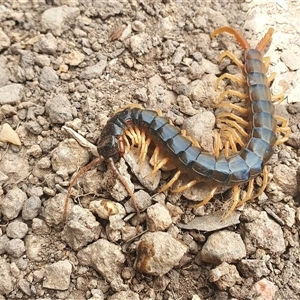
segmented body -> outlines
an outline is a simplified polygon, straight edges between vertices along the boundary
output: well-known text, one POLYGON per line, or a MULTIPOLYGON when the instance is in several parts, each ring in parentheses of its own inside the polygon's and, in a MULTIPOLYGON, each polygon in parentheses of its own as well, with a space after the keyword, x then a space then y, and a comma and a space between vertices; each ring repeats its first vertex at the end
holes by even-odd
MULTIPOLYGON (((205 205, 213 196, 218 186, 233 186, 233 203, 225 218, 233 211, 236 206, 256 197, 262 193, 267 183, 267 173, 264 166, 273 153, 273 146, 277 143, 286 141, 290 130, 287 125, 287 120, 274 115, 274 107, 269 86, 269 81, 266 75, 267 68, 263 60, 262 52, 271 39, 273 32, 272 27, 254 50, 239 32, 229 27, 223 27, 213 32, 212 37, 220 33, 225 32, 233 34, 245 51, 243 64, 231 53, 226 51, 221 55, 221 59, 227 55, 243 69, 244 79, 226 73, 221 76, 218 81, 227 78, 242 83, 246 85, 246 95, 231 90, 221 93, 221 99, 226 95, 236 95, 246 100, 247 109, 241 108, 233 104, 221 105, 248 115, 248 132, 243 135, 248 137, 247 142, 238 142, 238 137, 236 131, 231 129, 227 131, 235 135, 231 143, 231 147, 236 149, 235 142, 239 143, 242 147, 239 151, 234 150, 231 155, 220 156, 202 152, 200 148, 194 145, 190 139, 182 135, 180 130, 169 123, 168 119, 161 116, 155 111, 143 109, 139 107, 128 107, 116 113, 107 123, 103 129, 97 144, 98 152, 100 156, 96 162, 89 165, 86 169, 104 160, 115 172, 118 179, 122 182, 132 199, 136 209, 139 213, 134 195, 123 178, 117 171, 114 164, 124 154, 128 140, 126 136, 129 136, 133 144, 137 145, 154 143, 164 158, 160 163, 156 163, 153 172, 157 171, 161 166, 170 161, 178 170, 174 176, 160 191, 163 191, 174 183, 181 174, 188 174, 192 181, 185 185, 172 191, 178 192, 190 187, 199 182, 204 181, 212 186, 210 194, 200 203, 195 206, 205 205), (263 185, 257 195, 252 198, 253 181, 262 171, 264 175, 263 185), (239 185, 249 181, 248 190, 245 197, 240 201, 239 196, 239 185), (278 142, 276 131, 284 133, 284 137, 278 142), (283 123, 282 127, 278 129, 276 117, 283 123)), ((223 123, 232 124, 241 119, 232 113, 224 113, 233 119, 223 123)), ((142 161, 148 149, 148 144, 147 147, 142 146, 142 161)), ((79 177, 79 173, 71 184, 79 177)), ((238 129, 239 125, 233 127, 238 129)))

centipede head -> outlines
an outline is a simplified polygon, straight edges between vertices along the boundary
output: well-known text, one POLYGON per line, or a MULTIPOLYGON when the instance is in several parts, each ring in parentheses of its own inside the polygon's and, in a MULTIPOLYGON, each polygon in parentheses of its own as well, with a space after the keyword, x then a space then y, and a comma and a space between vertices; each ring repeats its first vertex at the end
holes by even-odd
POLYGON ((123 149, 120 148, 120 137, 113 135, 106 135, 108 136, 101 137, 98 142, 97 145, 97 149, 100 156, 103 156, 105 161, 109 160, 107 159, 111 159, 114 161, 112 162, 117 162, 123 154, 123 149))

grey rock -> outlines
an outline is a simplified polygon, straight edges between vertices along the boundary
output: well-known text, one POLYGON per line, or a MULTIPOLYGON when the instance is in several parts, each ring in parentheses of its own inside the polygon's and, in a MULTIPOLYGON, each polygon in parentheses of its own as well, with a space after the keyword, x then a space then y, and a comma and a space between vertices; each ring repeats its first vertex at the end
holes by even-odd
POLYGON ((52 226, 59 225, 63 220, 63 216, 64 206, 66 198, 66 194, 64 193, 60 193, 55 195, 55 197, 51 198, 48 200, 44 202, 45 210, 44 208, 43 215, 45 220, 47 224, 47 225, 52 226))
POLYGON ((169 210, 163 205, 159 203, 156 203, 148 208, 147 211, 147 225, 149 230, 152 231, 163 231, 167 229, 172 223, 172 219, 169 210))
POLYGON ((34 235, 27 235, 25 239, 26 255, 27 256, 29 260, 36 261, 41 261, 43 256, 43 252, 42 254, 43 249, 47 246, 47 242, 48 242, 45 237, 34 235))
POLYGON ((62 233, 62 239, 65 240, 68 245, 74 250, 78 250, 85 246, 89 243, 99 238, 101 230, 101 226, 96 220, 95 216, 88 210, 76 205, 72 209, 69 215, 65 226, 62 233))
POLYGON ((288 166, 283 164, 279 164, 279 165, 274 167, 273 171, 274 175, 273 179, 277 186, 285 193, 292 196, 296 196, 298 191, 297 182, 297 174, 296 169, 294 169, 288 166))
POLYGON ((25 193, 22 190, 15 186, 15 187, 8 191, 6 195, 5 196, 1 196, 0 201, 0 209, 5 219, 11 220, 17 217, 20 212, 27 197, 25 193))
POLYGON ((29 296, 31 296, 31 293, 30 284, 26 279, 22 278, 21 278, 18 283, 18 286, 22 292, 29 296))
POLYGON ((87 79, 89 80, 95 78, 99 78, 103 73, 107 65, 107 59, 105 58, 101 60, 98 63, 92 66, 87 67, 85 70, 83 70, 79 76, 80 79, 87 79))
POLYGON ((4 67, 0 66, 0 87, 6 86, 9 81, 10 73, 8 69, 4 67))
POLYGON ((23 93, 24 87, 22 84, 9 84, 11 85, 7 85, 0 88, 0 105, 9 104, 14 104, 17 102, 21 101, 23 97, 23 93))
POLYGON ((123 9, 123 5, 121 1, 113 0, 95 0, 93 3, 93 4, 97 11, 101 19, 104 20, 111 16, 113 16, 121 13, 123 9))
POLYGON ((121 269, 125 261, 125 257, 121 250, 121 247, 114 244, 108 241, 103 239, 99 239, 99 240, 79 251, 77 256, 81 264, 88 265, 92 267, 101 274, 103 275, 106 280, 110 282, 116 279, 116 278, 120 279, 121 269))
POLYGON ((22 218, 25 220, 31 220, 35 218, 39 213, 41 209, 41 199, 37 196, 32 196, 25 201, 24 204, 22 211, 22 218))
POLYGON ((45 105, 46 111, 49 115, 51 122, 55 124, 64 124, 64 123, 73 119, 73 109, 70 102, 66 96, 62 94, 59 94, 53 98, 48 100, 45 105))
POLYGON ((10 38, 6 35, 4 31, 0 29, 0 51, 1 51, 8 48, 10 45, 10 38))
POLYGON ((78 168, 82 167, 88 163, 90 156, 88 150, 82 147, 73 139, 67 139, 59 144, 57 148, 55 148, 52 154, 52 167, 55 172, 59 172, 59 171, 64 169, 68 175, 78 170, 78 168))
POLYGON ((32 221, 32 229, 35 234, 40 235, 44 235, 49 233, 50 231, 50 229, 44 220, 37 218, 33 218, 32 221))
POLYGON ((31 133, 35 135, 40 135, 43 130, 42 126, 37 122, 32 120, 33 121, 29 121, 25 123, 24 124, 25 128, 31 133))
POLYGON ((114 294, 107 299, 112 300, 122 300, 127 299, 134 300, 138 300, 140 299, 139 294, 129 290, 127 291, 121 291, 114 294))
POLYGON ((41 25, 43 30, 48 31, 46 30, 51 30, 54 35, 59 36, 60 36, 65 29, 66 22, 69 21, 73 21, 78 15, 79 17, 80 12, 79 8, 75 7, 70 7, 63 5, 65 6, 51 8, 46 10, 42 15, 41 18, 41 25))
POLYGON ((39 80, 41 88, 47 91, 51 91, 58 83, 59 82, 59 78, 55 71, 50 67, 45 66, 42 70, 41 73, 39 80))
MULTIPOLYGON (((53 36, 51 32, 50 32, 45 35, 41 35, 39 38, 38 42, 36 44, 36 51, 47 54, 53 55, 56 53, 57 49, 57 39, 53 36)), ((43 55, 44 56, 41 55, 36 57, 36 61, 38 65, 43 66, 48 66, 50 65, 50 61, 48 57, 43 55)))
POLYGON ((6 262, 5 258, 1 257, 0 258, 0 267, 1 265, 0 272, 0 295, 4 295, 10 293, 13 289, 14 287, 13 282, 13 278, 11 275, 10 271, 10 267, 8 263, 6 262))
POLYGON ((242 275, 246 277, 247 278, 255 277, 256 278, 260 278, 264 276, 267 276, 270 272, 270 271, 267 266, 265 261, 264 260, 254 259, 242 259, 239 264, 239 270, 241 271, 242 275))
POLYGON ((7 254, 11 255, 12 257, 17 258, 23 255, 25 251, 25 245, 23 240, 16 238, 17 239, 12 239, 7 242, 5 246, 5 250, 7 254))
POLYGON ((26 223, 18 221, 15 221, 8 224, 6 232, 8 237, 13 238, 17 238, 21 239, 26 235, 28 231, 28 227, 26 223))
POLYGON ((65 261, 59 261, 45 267, 45 277, 43 283, 43 287, 45 288, 57 290, 66 290, 69 288, 70 282, 70 276, 72 271, 72 267, 71 263, 67 260, 63 260, 65 261))
POLYGON ((4 235, 0 236, 0 255, 4 254, 6 250, 5 251, 5 246, 8 241, 10 240, 7 235, 4 235))
POLYGON ((271 253, 280 255, 284 252, 286 248, 285 243, 283 232, 281 226, 272 220, 268 217, 266 212, 261 212, 254 218, 252 222, 245 223, 242 225, 243 233, 243 238, 246 248, 248 255, 255 253, 258 247, 259 248, 270 251, 271 253))
POLYGON ((226 230, 222 230, 224 231, 219 231, 211 234, 202 248, 200 253, 202 261, 209 263, 218 264, 225 262, 229 263, 238 261, 246 256, 246 249, 242 239, 240 235, 236 233, 226 230))
POLYGON ((138 271, 142 273, 155 275, 157 276, 161 276, 165 274, 171 270, 174 266, 178 265, 180 260, 186 252, 188 248, 184 243, 174 238, 167 233, 163 232, 148 232, 142 236, 137 247, 137 257, 135 262, 135 266, 138 271))

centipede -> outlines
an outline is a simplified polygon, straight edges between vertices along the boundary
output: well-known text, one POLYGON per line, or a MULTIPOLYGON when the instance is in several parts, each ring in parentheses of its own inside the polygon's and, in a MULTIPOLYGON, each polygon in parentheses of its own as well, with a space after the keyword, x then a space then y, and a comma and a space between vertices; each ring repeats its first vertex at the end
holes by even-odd
POLYGON ((176 172, 172 177, 158 192, 164 192, 169 189, 173 192, 179 193, 201 182, 208 183, 212 190, 203 200, 192 207, 196 208, 205 205, 213 198, 216 191, 220 186, 229 186, 233 188, 232 203, 224 218, 228 217, 237 207, 260 196, 266 188, 268 181, 268 175, 266 164, 274 152, 273 147, 284 142, 288 139, 290 131, 287 120, 274 114, 274 102, 280 103, 283 99, 283 95, 271 96, 270 85, 276 74, 267 75, 270 62, 269 57, 263 57, 262 53, 270 43, 274 31, 271 27, 255 48, 251 48, 249 43, 239 31, 229 27, 223 27, 216 30, 211 34, 212 38, 222 33, 227 33, 234 36, 244 51, 244 57, 243 62, 231 52, 225 50, 220 56, 219 61, 228 56, 242 71, 243 77, 225 73, 218 78, 216 85, 222 80, 227 79, 237 82, 245 86, 245 93, 230 89, 221 93, 218 102, 218 106, 228 108, 230 112, 221 113, 219 119, 228 126, 223 130, 228 139, 226 154, 219 154, 219 150, 224 146, 216 134, 214 153, 204 153, 199 146, 189 137, 185 135, 165 117, 156 111, 145 109, 138 105, 126 107, 114 114, 104 127, 97 143, 98 157, 78 172, 70 184, 67 195, 64 210, 64 220, 66 219, 68 203, 71 189, 78 177, 94 166, 105 161, 124 186, 130 197, 138 215, 140 214, 134 194, 125 180, 118 171, 115 164, 131 147, 135 146, 140 150, 139 161, 142 165, 152 143, 155 147, 153 152, 154 160, 152 175, 168 163, 172 163, 176 167, 176 172), (182 174, 187 174, 190 179, 188 183, 172 190, 172 186, 182 174), (245 100, 246 108, 222 99, 229 96, 236 96, 245 100), (255 178, 263 173, 262 183, 258 192, 253 195, 255 178), (248 121, 243 123, 247 128, 247 132, 237 123, 244 119, 236 114, 247 115, 248 121), (248 188, 242 199, 240 196, 240 186, 248 182, 248 188), (247 137, 246 141, 241 140, 240 135, 247 137), (232 149, 230 154, 228 148, 232 149), (239 148, 235 145, 239 144, 239 148))

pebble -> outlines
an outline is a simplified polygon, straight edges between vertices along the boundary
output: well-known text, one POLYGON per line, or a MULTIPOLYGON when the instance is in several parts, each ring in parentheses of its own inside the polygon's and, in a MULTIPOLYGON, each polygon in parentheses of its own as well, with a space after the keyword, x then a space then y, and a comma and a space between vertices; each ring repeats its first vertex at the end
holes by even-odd
POLYGON ((0 266, 1 264, 0 273, 0 295, 5 295, 10 293, 14 288, 14 282, 10 272, 10 265, 6 262, 5 258, 1 257, 0 258, 0 266))
POLYGON ((55 35, 59 37, 62 33, 66 28, 67 21, 73 21, 78 17, 80 13, 80 9, 76 7, 69 7, 64 5, 59 7, 50 8, 44 11, 41 17, 41 26, 44 31, 49 31, 49 30, 55 35))
POLYGON ((275 284, 265 278, 255 283, 252 290, 253 290, 257 293, 254 294, 258 296, 257 297, 256 299, 270 300, 273 300, 277 298, 275 297, 278 290, 278 289, 275 285, 275 284))
POLYGON ((149 52, 149 49, 152 48, 151 38, 150 37, 147 33, 142 32, 140 33, 139 33, 130 37, 129 40, 129 46, 131 51, 133 55, 137 55, 139 57, 149 52))
POLYGON ((1 212, 4 218, 8 220, 12 220, 12 219, 16 218, 22 209, 23 205, 27 198, 26 193, 25 193, 20 189, 16 186, 9 190, 5 196, 1 196, 0 206, 1 212))
POLYGON ((29 121, 25 123, 24 124, 25 128, 31 133, 35 135, 40 135, 42 133, 43 129, 43 127, 36 121, 30 120, 32 121, 29 121))
POLYGON ((45 237, 41 236, 33 235, 27 235, 25 239, 26 253, 26 257, 30 260, 39 262, 40 261, 43 259, 43 250, 49 241, 47 241, 45 237))
POLYGON ((288 49, 287 49, 283 51, 280 58, 290 70, 295 71, 299 69, 300 67, 300 63, 298 57, 292 50, 288 49))
POLYGON ((51 67, 45 66, 42 70, 39 78, 40 86, 43 89, 47 91, 49 91, 53 90, 56 85, 58 85, 59 81, 59 78, 55 71, 51 67))
POLYGON ((267 266, 265 261, 264 260, 254 259, 242 259, 239 264, 239 269, 243 276, 247 278, 255 277, 256 278, 260 278, 266 276, 270 273, 270 271, 267 266))
POLYGON ((69 288, 70 282, 70 278, 72 270, 72 265, 69 260, 65 260, 63 261, 59 261, 50 265, 45 266, 45 272, 44 276, 43 287, 46 288, 56 290, 66 290, 69 288))
POLYGON ((67 221, 64 228, 62 232, 62 239, 74 250, 78 250, 85 246, 89 243, 99 238, 101 230, 101 226, 96 220, 95 216, 88 210, 81 207, 75 204, 72 209, 68 216, 67 221))
POLYGON ((134 300, 138 300, 140 299, 139 294, 129 290, 127 291, 121 291, 116 293, 109 297, 107 298, 110 300, 123 300, 127 299, 134 300))
POLYGON ((235 285, 236 283, 241 281, 241 278, 237 270, 235 265, 231 265, 225 262, 224 262, 218 266, 210 271, 209 274, 209 280, 210 282, 214 282, 220 290, 226 290, 231 287, 235 285))
POLYGON ((50 230, 50 229, 44 220, 38 218, 34 218, 33 220, 32 218, 32 229, 34 233, 38 235, 42 235, 49 234, 50 230))
POLYGON ((226 230, 222 230, 224 231, 219 231, 211 234, 202 248, 200 254, 202 261, 209 263, 218 264, 225 262, 230 263, 238 261, 246 256, 246 249, 242 239, 240 235, 234 232, 226 230))
POLYGON ((84 166, 89 162, 90 156, 89 151, 79 145, 74 139, 67 139, 63 141, 53 150, 52 155, 51 164, 52 162, 52 169, 56 172, 60 172, 60 170, 65 170, 68 174, 72 174, 80 168, 84 166))
POLYGON ((84 61, 85 57, 85 55, 78 51, 74 50, 70 52, 65 59, 65 63, 72 66, 77 66, 82 62, 84 61))
POLYGON ((55 226, 60 224, 63 220, 63 214, 64 206, 66 198, 66 194, 64 193, 58 193, 52 198, 44 202, 44 207, 43 216, 48 226, 55 226))
POLYGON ((107 66, 107 59, 105 56, 104 58, 100 60, 97 64, 90 66, 86 68, 80 73, 79 78, 82 79, 86 79, 88 80, 96 78, 100 78, 104 71, 107 66))
POLYGON ((270 251, 271 253, 279 255, 283 253, 286 249, 285 242, 282 229, 280 225, 279 225, 268 217, 266 212, 260 212, 253 221, 242 224, 243 232, 243 239, 246 247, 247 255, 254 254, 258 247, 259 248, 270 251))
POLYGON ((0 255, 4 254, 6 250, 5 251, 5 246, 8 241, 10 240, 6 234, 5 234, 1 236, 0 237, 0 255))
POLYGON ((41 201, 40 197, 34 195, 30 197, 24 202, 24 205, 22 211, 22 218, 25 220, 31 220, 37 216, 41 210, 42 206, 41 205, 41 201))
POLYGON ((0 51, 1 51, 8 48, 10 45, 10 39, 1 28, 0 30, 0 51))
MULTIPOLYGON (((134 193, 134 194, 137 201, 137 207, 138 207, 140 211, 144 211, 152 204, 152 200, 150 195, 146 192, 144 190, 140 190, 134 193)), ((134 212, 135 212, 135 209, 132 201, 131 198, 128 202, 127 200, 124 206, 126 210, 127 213, 134 212)))
POLYGON ((167 229, 172 223, 172 219, 169 211, 164 204, 157 203, 147 208, 147 226, 149 230, 153 232, 158 231, 163 231, 167 229))
POLYGON ((25 250, 25 246, 24 241, 18 238, 16 238, 9 240, 5 245, 5 250, 8 255, 10 255, 15 258, 19 258, 20 257, 24 254, 25 250))
POLYGON ((135 262, 135 267, 139 272, 150 275, 161 276, 167 273, 174 267, 179 264, 179 262, 183 256, 186 252, 188 248, 184 243, 174 238, 166 232, 149 232, 143 235, 139 242, 136 252, 137 252, 137 256, 135 262))
POLYGON ((91 202, 89 206, 89 210, 93 213, 99 215, 97 216, 103 219, 108 220, 110 216, 118 214, 120 214, 121 216, 125 216, 125 211, 124 207, 120 204, 116 202, 104 199, 100 200, 96 200, 91 202))
POLYGON ((20 146, 21 144, 21 143, 20 139, 18 135, 12 128, 9 124, 5 123, 4 123, 0 131, 0 141, 3 142, 8 143, 12 143, 12 144, 20 146))
POLYGON ((179 106, 180 111, 185 114, 191 116, 197 114, 197 110, 193 108, 192 104, 189 98, 183 95, 179 95, 177 98, 177 102, 179 106))
POLYGON ((298 191, 297 184, 297 173, 295 169, 290 167, 286 165, 281 164, 279 165, 274 167, 273 172, 273 180, 276 184, 285 194, 293 196, 296 196, 298 191))
POLYGON ((21 278, 18 283, 18 286, 20 290, 28 296, 31 296, 31 291, 30 284, 26 279, 22 278, 21 278))
MULTIPOLYGON (((49 32, 45 35, 41 34, 39 38, 37 43, 35 45, 35 50, 42 53, 46 54, 53 55, 56 53, 58 46, 58 42, 51 32, 49 32)), ((35 57, 35 61, 40 67, 49 66, 50 66, 50 60, 48 56, 44 55, 38 55, 35 57)))
POLYGON ((15 104, 18 102, 22 101, 23 97, 24 86, 22 84, 18 84, 14 83, 15 84, 11 84, 1 87, 0 88, 0 105, 9 104, 15 104))
POLYGON ((15 221, 8 224, 6 231, 7 236, 11 238, 16 238, 20 239, 24 238, 28 231, 28 227, 26 223, 18 221, 15 221))
POLYGON ((78 259, 81 264, 91 266, 97 271, 109 282, 120 279, 121 270, 125 261, 125 257, 122 252, 121 247, 104 239, 100 239, 95 242, 91 244, 79 251, 77 255, 78 259))
POLYGON ((50 120, 53 124, 64 124, 64 123, 73 119, 73 110, 72 106, 70 102, 66 96, 62 94, 60 94, 48 100, 47 101, 45 105, 46 111, 48 113, 50 120))
POLYGON ((113 16, 117 15, 122 14, 124 6, 122 2, 123 1, 113 0, 104 0, 102 1, 98 1, 97 4, 97 10, 101 19, 104 20, 105 20, 110 17, 113 16))

